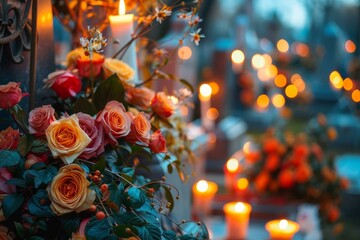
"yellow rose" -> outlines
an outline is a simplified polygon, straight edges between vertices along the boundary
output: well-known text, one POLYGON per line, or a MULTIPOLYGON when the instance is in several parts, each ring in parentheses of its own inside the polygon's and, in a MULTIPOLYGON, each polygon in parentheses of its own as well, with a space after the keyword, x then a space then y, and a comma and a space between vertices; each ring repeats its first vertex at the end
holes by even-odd
POLYGON ((67 164, 72 163, 83 151, 91 141, 89 137, 80 127, 78 119, 76 115, 72 115, 72 116, 55 121, 51 123, 45 132, 49 148, 51 152, 54 157, 59 157, 67 164))
POLYGON ((54 178, 51 184, 47 189, 51 203, 50 207, 55 214, 61 215, 75 211, 77 212, 81 212, 89 209, 96 197, 95 191, 89 189, 90 182, 87 180, 85 171, 79 166, 75 164, 70 164, 62 167, 54 178))
POLYGON ((103 64, 104 75, 106 79, 107 78, 113 74, 116 73, 117 75, 122 81, 127 82, 133 80, 135 73, 133 69, 128 65, 122 61, 117 59, 107 58, 103 64))

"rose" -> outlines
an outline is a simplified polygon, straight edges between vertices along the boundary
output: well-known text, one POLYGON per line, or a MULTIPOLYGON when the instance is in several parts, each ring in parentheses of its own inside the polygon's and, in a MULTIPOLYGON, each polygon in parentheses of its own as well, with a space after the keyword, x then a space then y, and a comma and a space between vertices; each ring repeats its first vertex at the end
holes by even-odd
POLYGON ((149 145, 150 137, 151 125, 148 119, 144 113, 140 111, 135 117, 131 115, 133 118, 132 120, 130 133, 125 137, 125 140, 131 143, 136 144, 134 143, 140 142, 146 145, 147 146, 149 145))
MULTIPOLYGON (((15 239, 15 236, 13 232, 10 232, 10 231, 7 227, 0 225, 0 239, 3 240, 11 240, 15 239)), ((2 213, 2 210, 1 211, 2 213)))
POLYGON ((79 166, 75 164, 69 164, 71 165, 66 165, 59 169, 58 174, 54 178, 51 184, 47 188, 47 189, 51 203, 50 207, 56 215, 63 215, 75 211, 78 213, 89 209, 96 197, 95 191, 89 189, 90 182, 87 180, 85 171, 79 166))
POLYGON ((23 98, 23 97, 29 95, 26 93, 22 93, 22 92, 19 86, 20 86, 20 83, 10 82, 5 85, 0 85, 0 109, 7 109, 11 108, 21 101, 20 100, 23 98))
POLYGON ((75 97, 77 93, 81 90, 82 84, 81 80, 77 76, 72 73, 68 71, 59 70, 52 73, 48 75, 48 77, 45 81, 45 85, 46 85, 51 88, 56 92, 57 96, 64 99, 67 98, 71 97, 75 97))
POLYGON ((100 123, 103 127, 105 132, 106 139, 108 140, 110 144, 114 145, 118 145, 117 139, 124 137, 129 134, 130 130, 131 122, 131 118, 130 113, 127 113, 123 105, 116 101, 111 101, 106 104, 104 109, 97 115, 96 121, 100 123))
POLYGON ((81 47, 78 47, 69 52, 66 57, 66 65, 68 69, 72 69, 76 68, 77 63, 77 59, 81 58, 81 56, 85 56, 84 51, 85 50, 81 47))
POLYGON ((113 74, 115 74, 116 72, 117 75, 122 81, 127 82, 133 80, 135 73, 133 69, 127 64, 122 61, 117 59, 107 58, 104 63, 103 65, 104 77, 107 78, 113 74))
POLYGON ((139 107, 144 110, 149 108, 151 103, 151 101, 154 97, 155 96, 155 92, 152 90, 148 88, 144 87, 136 87, 138 88, 133 87, 130 87, 126 88, 126 98, 129 103, 139 107))
POLYGON ((16 149, 18 144, 19 136, 19 130, 15 130, 10 127, 8 127, 8 128, 2 131, 0 131, 0 150, 16 149))
POLYGON ((13 178, 12 174, 7 168, 3 167, 1 168, 0 169, 0 199, 2 199, 7 195, 13 193, 15 193, 16 189, 14 185, 11 185, 6 182, 11 179, 13 178))
POLYGON ((165 139, 162 134, 160 130, 158 130, 152 134, 150 140, 150 145, 149 143, 150 150, 154 153, 162 153, 167 152, 166 143, 165 139))
POLYGON ((54 121, 56 120, 54 114, 55 114, 55 110, 53 109, 51 105, 46 105, 41 107, 33 109, 29 114, 29 130, 30 134, 34 134, 37 136, 45 135, 45 131, 50 124, 54 121))
POLYGON ((79 71, 79 75, 82 77, 88 77, 88 78, 92 76, 94 77, 99 75, 101 73, 101 69, 104 62, 104 56, 101 55, 97 53, 93 53, 92 59, 91 59, 83 54, 80 58, 77 59, 77 67, 79 71))
POLYGON ((103 128, 101 124, 97 122, 96 122, 94 118, 87 114, 82 113, 78 113, 76 114, 79 120, 79 124, 81 128, 89 137, 92 141, 88 144, 80 156, 82 158, 89 159, 93 157, 99 156, 100 154, 104 152, 104 139, 103 128))
POLYGON ((164 92, 158 92, 152 100, 151 103, 151 107, 154 112, 159 116, 163 118, 167 118, 171 116, 174 112, 175 110, 175 106, 169 98, 168 99, 164 92))
POLYGON ((49 126, 46 131, 46 136, 49 148, 51 152, 54 157, 60 157, 64 162, 68 164, 73 162, 83 151, 91 141, 90 137, 80 128, 79 121, 76 115, 72 115, 72 116, 60 119, 60 120, 52 122, 49 126))
POLYGON ((42 153, 44 154, 37 155, 30 153, 27 157, 24 165, 26 169, 30 169, 32 165, 37 163, 42 162, 46 163, 48 159, 47 153, 42 153))

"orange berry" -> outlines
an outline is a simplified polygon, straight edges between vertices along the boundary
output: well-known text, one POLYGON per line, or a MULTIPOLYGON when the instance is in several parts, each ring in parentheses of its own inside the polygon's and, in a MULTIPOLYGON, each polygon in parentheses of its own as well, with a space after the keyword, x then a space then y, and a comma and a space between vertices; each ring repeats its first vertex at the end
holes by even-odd
POLYGON ((96 175, 92 177, 92 179, 94 182, 98 182, 99 181, 99 177, 96 175))
POLYGON ((95 212, 97 208, 96 205, 92 205, 94 204, 90 205, 89 210, 89 211, 94 212, 95 212))
POLYGON ((104 212, 102 211, 100 211, 96 213, 96 219, 101 220, 105 218, 106 216, 104 212))
POLYGON ((106 184, 102 184, 100 188, 102 192, 104 192, 108 190, 108 185, 106 184))
POLYGON ((96 170, 95 173, 95 175, 99 176, 101 174, 99 170, 96 170))

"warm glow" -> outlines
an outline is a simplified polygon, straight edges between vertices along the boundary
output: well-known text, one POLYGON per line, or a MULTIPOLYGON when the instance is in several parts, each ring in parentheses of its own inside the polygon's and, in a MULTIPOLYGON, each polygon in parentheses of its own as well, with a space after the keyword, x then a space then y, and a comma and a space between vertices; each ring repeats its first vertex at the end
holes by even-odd
POLYGON ((284 219, 283 219, 281 220, 280 220, 279 224, 279 228, 283 230, 287 228, 288 226, 288 221, 284 219))
POLYGON ((268 77, 275 78, 277 76, 278 72, 278 70, 276 66, 271 64, 272 65, 270 65, 266 68, 267 74, 270 76, 268 77))
POLYGON ((360 102, 360 91, 357 89, 353 91, 352 94, 352 100, 355 102, 360 102))
POLYGON ((345 43, 345 49, 348 53, 352 53, 355 52, 356 48, 356 47, 355 43, 351 40, 347 40, 345 43))
POLYGON ((179 101, 177 97, 173 96, 168 96, 168 100, 169 98, 173 104, 176 105, 180 102, 179 101))
POLYGON ((237 182, 237 186, 239 190, 246 190, 248 186, 249 183, 247 179, 245 178, 240 178, 237 182))
POLYGON ((331 71, 329 78, 331 82, 335 80, 334 79, 337 77, 340 77, 340 75, 338 71, 333 71, 332 73, 331 71))
POLYGON ((299 92, 300 92, 304 91, 306 86, 305 83, 302 78, 299 74, 295 74, 291 77, 291 81, 293 85, 295 85, 299 92))
POLYGON ((295 84, 295 82, 299 79, 301 79, 301 75, 296 73, 292 75, 291 79, 291 83, 294 84, 295 84))
POLYGON ((243 146, 243 150, 245 154, 249 154, 251 151, 251 142, 247 141, 249 142, 246 142, 243 146))
POLYGON ((263 68, 265 65, 265 60, 263 56, 259 54, 255 54, 252 58, 252 64, 253 68, 258 69, 263 68))
POLYGON ((192 54, 192 51, 190 47, 187 46, 183 46, 179 48, 178 51, 178 57, 183 60, 187 60, 191 58, 192 54))
POLYGON ((270 102, 269 97, 265 94, 260 95, 257 99, 257 105, 262 108, 267 108, 270 102))
POLYGON ((215 133, 209 133, 208 136, 208 143, 213 144, 215 144, 217 140, 217 137, 215 133))
POLYGON ((266 66, 267 65, 271 65, 272 63, 272 59, 270 55, 268 54, 264 54, 262 55, 265 61, 266 66))
POLYGON ((269 80, 270 78, 268 74, 267 75, 267 71, 266 68, 262 68, 258 70, 257 75, 259 80, 263 82, 265 82, 269 80))
POLYGON ((239 202, 235 204, 234 208, 235 212, 238 212, 239 213, 244 211, 245 210, 245 206, 244 203, 240 202, 239 202))
POLYGON ((277 43, 277 48, 279 51, 284 53, 288 51, 289 49, 289 45, 287 41, 283 39, 280 39, 277 43))
POLYGON ((342 80, 341 76, 336 76, 331 82, 333 86, 337 89, 341 89, 343 87, 344 83, 343 78, 342 80))
POLYGON ((216 120, 219 116, 219 111, 215 108, 212 108, 208 109, 208 110, 206 115, 208 119, 212 120, 216 120))
POLYGON ((119 15, 125 15, 126 11, 126 8, 124 0, 120 0, 119 4, 119 8, 118 11, 119 15))
POLYGON ((209 84, 202 84, 200 87, 200 92, 201 96, 206 97, 210 97, 211 93, 212 95, 212 90, 209 84))
POLYGON ((204 180, 200 180, 196 185, 196 189, 200 192, 204 192, 203 193, 207 191, 209 187, 208 182, 204 180))
POLYGON ((287 83, 287 80, 285 76, 286 75, 280 74, 276 76, 274 81, 276 86, 280 88, 284 87, 287 83))
POLYGON ((275 94, 272 98, 272 103, 276 108, 280 108, 284 106, 285 104, 285 99, 283 95, 279 94, 275 94))
POLYGON ((210 82, 209 84, 212 90, 212 95, 216 95, 219 91, 219 85, 215 82, 210 82))
POLYGON ((297 43, 295 47, 295 51, 299 56, 303 57, 307 57, 309 54, 309 48, 306 44, 302 43, 297 43))
POLYGON ((234 50, 231 55, 231 58, 233 62, 239 64, 244 62, 245 58, 245 57, 244 53, 240 50, 234 50))
POLYGON ((346 78, 344 81, 343 85, 344 89, 348 91, 352 90, 353 86, 354 86, 353 82, 350 78, 346 78))
POLYGON ((226 166, 227 170, 232 173, 233 173, 237 172, 239 168, 239 164, 238 160, 234 158, 231 158, 227 161, 226 166))
POLYGON ((179 108, 179 110, 182 116, 187 116, 189 114, 189 110, 188 107, 187 107, 183 105, 182 104, 179 108))
POLYGON ((287 86, 285 90, 285 93, 287 97, 291 98, 295 98, 298 94, 298 90, 295 85, 290 84, 290 85, 287 86))

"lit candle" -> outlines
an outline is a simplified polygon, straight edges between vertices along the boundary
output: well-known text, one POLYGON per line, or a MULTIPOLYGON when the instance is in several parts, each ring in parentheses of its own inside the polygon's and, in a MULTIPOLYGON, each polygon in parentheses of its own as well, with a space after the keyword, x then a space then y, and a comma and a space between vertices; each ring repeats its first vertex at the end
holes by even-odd
POLYGON ((202 180, 201 180, 194 184, 192 189, 193 193, 193 199, 194 201, 193 208, 196 213, 203 217, 204 216, 208 213, 210 212, 211 208, 212 201, 218 189, 218 187, 216 183, 208 181, 202 180))
POLYGON ((234 158, 230 158, 224 167, 225 186, 228 191, 232 193, 233 193, 235 189, 236 181, 238 175, 240 171, 240 167, 239 162, 238 160, 234 158))
POLYGON ((269 232, 271 240, 291 240, 296 232, 299 231, 299 224, 295 222, 288 220, 283 219, 281 220, 273 220, 266 223, 265 227, 268 232, 269 232))
POLYGON ((211 131, 214 127, 214 121, 208 117, 208 112, 211 106, 211 99, 212 89, 210 85, 208 84, 202 84, 199 89, 200 93, 199 95, 201 112, 201 121, 203 128, 207 131, 211 131))
POLYGON ((232 63, 232 68, 235 73, 239 73, 241 72, 243 67, 243 63, 245 59, 245 57, 244 53, 240 50, 234 50, 231 55, 232 63))
MULTIPOLYGON (((132 38, 133 30, 134 32, 133 26, 133 22, 134 14, 125 14, 126 10, 124 0, 119 0, 119 15, 113 15, 109 16, 110 24, 113 38, 119 41, 119 44, 112 50, 116 51, 120 49, 126 45, 132 38)), ((135 73, 134 82, 138 82, 138 72, 136 52, 136 47, 134 42, 128 48, 125 53, 121 60, 128 64, 128 65, 134 69, 135 73)))
POLYGON ((226 222, 227 226, 227 239, 246 239, 248 227, 249 218, 252 208, 250 204, 241 202, 231 202, 226 204, 225 204, 223 209, 225 213, 226 222))

